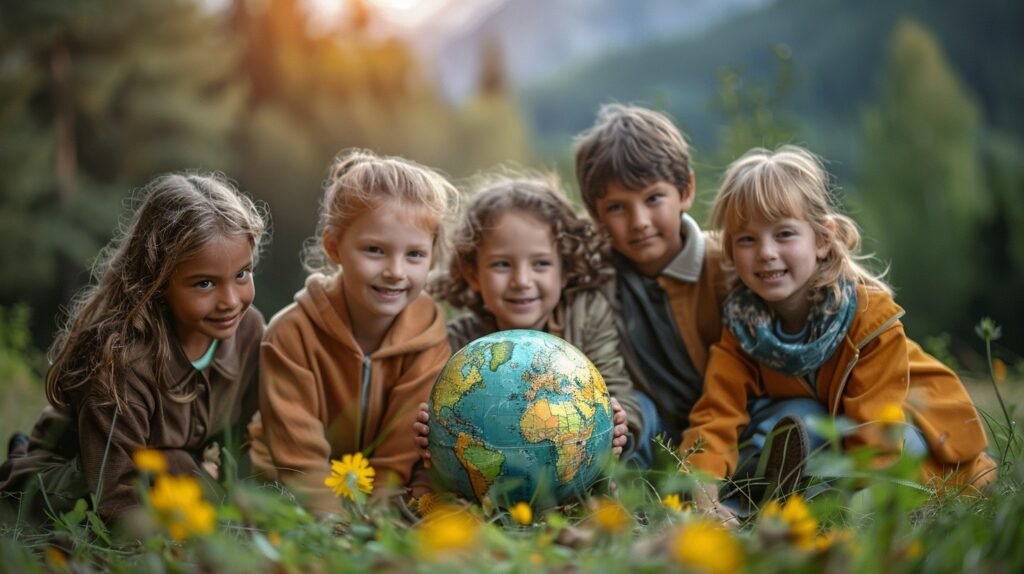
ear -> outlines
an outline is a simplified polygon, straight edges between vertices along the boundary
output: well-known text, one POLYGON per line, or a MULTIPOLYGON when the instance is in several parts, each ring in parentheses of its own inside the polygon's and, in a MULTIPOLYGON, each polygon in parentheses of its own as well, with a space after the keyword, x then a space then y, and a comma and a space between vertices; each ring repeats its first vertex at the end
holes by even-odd
POLYGON ((324 230, 321 239, 323 249, 332 262, 339 264, 338 249, 339 238, 330 230, 324 230))
POLYGON ((836 221, 830 216, 825 219, 824 224, 827 232, 823 235, 819 235, 816 239, 816 255, 817 259, 822 260, 826 259, 830 252, 836 235, 836 221))
POLYGON ((687 212, 691 210, 693 206, 695 198, 695 174, 691 169, 688 186, 684 189, 679 190, 681 197, 681 212, 687 212))

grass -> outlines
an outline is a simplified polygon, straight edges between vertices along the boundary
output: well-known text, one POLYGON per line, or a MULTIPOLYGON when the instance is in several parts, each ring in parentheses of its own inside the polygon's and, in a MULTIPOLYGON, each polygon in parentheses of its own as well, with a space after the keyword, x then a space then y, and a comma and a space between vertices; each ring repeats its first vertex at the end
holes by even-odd
MULTIPOLYGON (((593 572, 616 571, 657 572, 668 570, 719 572, 1008 572, 1024 570, 1024 515, 1022 437, 1017 426, 1008 426, 1004 411, 1019 422, 1018 406, 1024 402, 1024 379, 1017 370, 996 387, 990 377, 967 377, 964 382, 990 425, 993 452, 1003 453, 998 478, 983 497, 968 497, 911 486, 907 479, 916 476, 918 461, 906 457, 888 469, 860 471, 853 477, 811 487, 795 496, 761 507, 760 513, 735 529, 727 529, 669 496, 694 489, 693 477, 678 473, 673 452, 661 452, 666 463, 645 475, 615 467, 612 496, 597 496, 553 510, 518 508, 513 512, 440 500, 422 501, 424 518, 369 499, 352 483, 339 515, 325 521, 306 513, 283 489, 236 480, 224 484, 167 482, 157 465, 152 467, 153 488, 139 483, 146 507, 112 530, 82 505, 39 532, 20 525, 0 526, 0 564, 12 572, 328 572, 341 571, 406 572, 593 572)), ((851 457, 838 456, 835 464, 857 464, 851 457)), ((4 417, 19 405, 3 401, 4 417)))

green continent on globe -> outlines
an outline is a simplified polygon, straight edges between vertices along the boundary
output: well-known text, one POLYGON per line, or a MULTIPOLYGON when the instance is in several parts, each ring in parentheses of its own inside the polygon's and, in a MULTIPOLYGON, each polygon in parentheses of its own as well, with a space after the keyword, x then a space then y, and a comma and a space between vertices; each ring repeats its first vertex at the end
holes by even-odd
MULTIPOLYGON (((554 443, 557 455, 555 463, 559 481, 564 484, 570 482, 586 456, 585 446, 593 431, 593 425, 585 421, 576 407, 582 405, 565 402, 552 403, 544 398, 530 404, 520 420, 520 428, 523 436, 530 444, 548 440, 554 443)), ((590 406, 591 415, 596 410, 590 406)))
POLYGON ((456 440, 455 449, 456 456, 468 473, 473 490, 479 500, 482 500, 500 473, 505 456, 500 452, 487 449, 483 442, 461 432, 456 440))
MULTIPOLYGON (((482 382, 481 370, 485 362, 485 355, 481 353, 457 353, 450 359, 451 365, 443 371, 436 385, 444 389, 438 396, 438 400, 434 401, 433 409, 435 418, 440 417, 445 407, 453 408, 472 387, 482 382)), ((491 372, 495 372, 505 363, 511 359, 515 343, 503 341, 489 345, 490 355, 489 367, 491 372)))

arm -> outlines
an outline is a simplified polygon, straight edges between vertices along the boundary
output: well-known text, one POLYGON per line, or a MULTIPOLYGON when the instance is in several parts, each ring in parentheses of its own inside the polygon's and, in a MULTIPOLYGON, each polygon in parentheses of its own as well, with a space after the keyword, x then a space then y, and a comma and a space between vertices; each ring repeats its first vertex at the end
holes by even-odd
POLYGON ((640 414, 639 404, 634 394, 634 386, 624 364, 621 341, 616 327, 614 313, 606 298, 596 290, 582 292, 577 295, 583 305, 572 305, 573 313, 583 313, 586 318, 585 325, 579 334, 581 351, 591 360, 604 379, 610 395, 613 400, 613 422, 615 426, 613 445, 619 455, 631 437, 640 437, 644 422, 640 414))
POLYGON ((704 445, 703 450, 689 456, 688 461, 698 469, 719 478, 730 476, 735 470, 738 460, 738 441, 740 432, 749 422, 749 414, 746 407, 748 396, 760 394, 757 388, 758 374, 758 365, 743 353, 737 340, 728 330, 724 330, 721 341, 712 346, 702 394, 690 414, 690 426, 683 434, 680 450, 684 452, 696 444, 698 437, 703 437, 704 445))
POLYGON ((330 475, 330 446, 326 438, 324 426, 317 414, 321 411, 321 385, 304 361, 300 350, 278 346, 272 337, 261 346, 260 400, 263 434, 279 479, 295 493, 306 507, 320 514, 336 512, 340 504, 323 481, 330 475))
POLYGON ((402 373, 394 386, 389 390, 378 436, 367 437, 367 441, 375 446, 369 456, 370 464, 376 469, 375 488, 395 483, 398 487, 407 485, 413 477, 413 466, 420 457, 420 443, 414 433, 407 432, 415 424, 420 404, 426 402, 437 376, 450 357, 450 346, 447 340, 419 353, 402 373))

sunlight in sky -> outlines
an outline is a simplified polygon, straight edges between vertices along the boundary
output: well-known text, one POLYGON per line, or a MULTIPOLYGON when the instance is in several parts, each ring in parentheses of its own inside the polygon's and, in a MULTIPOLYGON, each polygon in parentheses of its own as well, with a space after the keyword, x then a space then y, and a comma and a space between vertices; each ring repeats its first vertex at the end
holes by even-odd
MULTIPOLYGON (((447 4, 449 0, 364 0, 368 6, 377 10, 383 18, 396 25, 408 27, 413 27, 434 16, 447 4)), ((319 16, 329 18, 343 12, 346 8, 347 2, 336 0, 306 0, 307 5, 319 16)))

